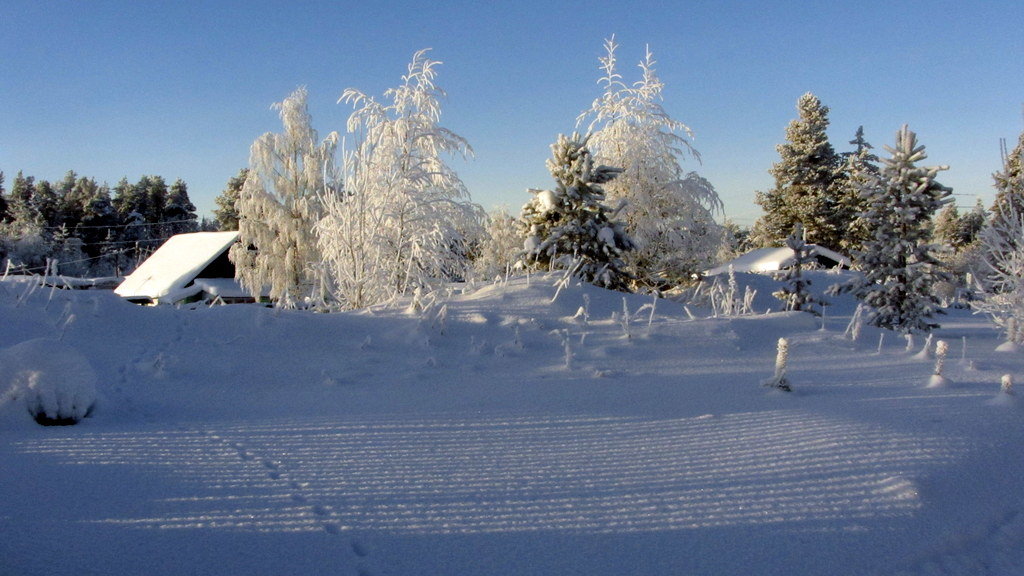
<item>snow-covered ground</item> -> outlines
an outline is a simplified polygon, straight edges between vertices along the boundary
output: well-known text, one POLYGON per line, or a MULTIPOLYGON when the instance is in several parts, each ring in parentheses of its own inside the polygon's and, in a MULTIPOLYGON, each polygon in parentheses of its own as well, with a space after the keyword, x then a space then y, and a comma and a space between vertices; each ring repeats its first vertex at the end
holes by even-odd
MULTIPOLYGON (((0 556, 0 575, 127 574, 334 574, 360 576, 427 574, 614 574, 757 575, 1024 574, 1024 405, 998 391, 1003 373, 1024 383, 1024 359, 1018 352, 996 352, 999 336, 985 319, 953 309, 935 336, 949 343, 945 387, 927 388, 935 364, 891 335, 866 327, 856 343, 843 336, 854 307, 847 299, 828 308, 825 328, 807 313, 762 313, 777 305, 766 277, 742 276, 759 289, 754 316, 709 319, 710 310, 660 300, 651 315, 649 296, 625 296, 631 322, 623 327, 623 295, 577 285, 556 293, 550 276, 470 289, 420 316, 399 310, 330 315, 281 311, 246 305, 191 309, 134 307, 109 292, 35 289, 24 283, 0 282, 0 556), (77 426, 41 427, 24 409, 26 373, 59 389, 68 371, 78 391, 94 386, 97 403, 90 417, 77 426), (789 394, 760 386, 773 374, 777 339, 789 339, 789 394)), ((818 273, 817 288, 830 280, 818 273)))

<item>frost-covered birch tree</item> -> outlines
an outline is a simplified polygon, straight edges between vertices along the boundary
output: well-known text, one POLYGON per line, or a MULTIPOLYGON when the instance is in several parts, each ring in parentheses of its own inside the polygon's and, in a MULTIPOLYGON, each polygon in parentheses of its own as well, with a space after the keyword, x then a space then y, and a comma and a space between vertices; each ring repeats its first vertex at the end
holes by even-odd
POLYGON ((478 278, 487 281, 492 280, 496 277, 504 277, 511 273, 522 256, 524 239, 518 219, 509 214, 506 209, 498 209, 488 216, 486 227, 475 250, 474 268, 478 278))
POLYGON ((336 297, 345 308, 358 308, 391 301, 416 289, 429 290, 441 282, 462 278, 468 265, 465 240, 476 234, 483 220, 483 210, 472 202, 463 182, 444 160, 449 155, 468 157, 473 153, 466 139, 439 124, 444 91, 434 82, 440 62, 429 59, 424 49, 415 54, 399 86, 385 91, 383 102, 355 89, 346 89, 338 102, 354 105, 347 127, 353 138, 352 149, 345 155, 342 190, 324 197, 325 212, 317 227, 319 246, 329 270, 336 297))
POLYGON ((1014 206, 1008 205, 1002 213, 991 221, 980 233, 981 244, 985 268, 982 277, 978 280, 981 296, 971 303, 974 309, 988 315, 1004 332, 1008 341, 1024 346, 1024 278, 1024 215, 1018 213, 1014 206))
POLYGON ((671 117, 661 104, 664 85, 657 75, 653 55, 649 49, 640 63, 641 79, 630 86, 625 83, 616 68, 616 44, 613 37, 605 42, 606 55, 600 58, 604 92, 577 120, 577 127, 588 123, 589 147, 598 163, 622 168, 622 173, 604 186, 609 205, 625 202, 620 214, 626 224, 626 231, 636 244, 636 249, 625 253, 623 257, 638 284, 649 287, 663 287, 677 284, 711 264, 724 240, 724 229, 714 221, 714 212, 722 210, 722 203, 711 183, 694 172, 684 172, 681 163, 687 155, 699 161, 699 153, 691 146, 692 133, 689 127, 671 117))
POLYGON ((276 106, 284 127, 283 133, 267 133, 257 139, 251 147, 249 171, 237 200, 239 240, 231 249, 230 256, 236 267, 236 279, 255 296, 268 289, 271 300, 281 307, 302 307, 314 305, 323 299, 320 267, 321 257, 313 227, 322 215, 321 195, 333 184, 333 162, 337 140, 335 132, 321 142, 312 126, 307 104, 307 91, 301 87, 276 106))
POLYGON ((540 268, 566 269, 582 280, 610 289, 627 290, 630 279, 622 255, 633 249, 634 245, 621 222, 616 219, 617 214, 606 206, 603 186, 621 173, 620 169, 596 164, 587 146, 587 138, 574 133, 570 138, 560 134, 552 149, 552 157, 546 164, 557 184, 553 190, 530 190, 535 196, 523 206, 521 219, 527 239, 524 244, 526 262, 540 268))
MULTIPOLYGON (((1018 217, 1024 213, 1024 132, 1021 133, 1017 146, 1011 151, 1003 153, 1003 169, 993 174, 996 196, 992 208, 988 235, 1007 232, 1008 236, 998 243, 1005 250, 1016 249, 1018 240, 1012 233, 1018 217)), ((986 264, 989 268, 1000 266, 995 253, 989 251, 985 253, 988 260, 986 264)), ((993 249, 997 246, 990 238, 989 244, 993 249)))
POLYGON ((883 159, 879 176, 863 184, 860 192, 868 202, 868 208, 863 217, 871 235, 858 261, 859 268, 864 271, 863 281, 849 287, 857 298, 869 307, 869 324, 903 333, 926 332, 939 326, 930 320, 941 311, 934 287, 939 281, 949 281, 949 277, 935 256, 938 247, 930 242, 931 234, 929 224, 935 213, 948 203, 952 190, 936 181, 936 173, 949 167, 921 167, 916 164, 927 157, 924 146, 918 144, 916 134, 905 125, 897 132, 895 148, 885 147, 892 157, 883 159))

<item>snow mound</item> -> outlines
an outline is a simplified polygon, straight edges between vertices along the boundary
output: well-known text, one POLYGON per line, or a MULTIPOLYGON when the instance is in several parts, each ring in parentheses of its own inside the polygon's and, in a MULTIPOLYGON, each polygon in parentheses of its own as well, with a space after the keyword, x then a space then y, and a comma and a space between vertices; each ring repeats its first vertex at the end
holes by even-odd
POLYGON ((19 418, 21 414, 29 414, 41 425, 66 425, 75 423, 91 414, 97 401, 96 375, 90 363, 79 351, 56 340, 43 338, 23 342, 0 351, 0 419, 19 418))

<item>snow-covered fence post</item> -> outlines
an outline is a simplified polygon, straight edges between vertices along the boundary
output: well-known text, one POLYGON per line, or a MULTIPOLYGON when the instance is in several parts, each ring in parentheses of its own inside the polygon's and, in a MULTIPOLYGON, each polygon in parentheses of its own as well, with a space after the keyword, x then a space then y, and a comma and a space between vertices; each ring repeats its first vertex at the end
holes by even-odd
POLYGON ((787 392, 792 391, 786 375, 788 361, 789 345, 787 338, 779 338, 777 346, 777 354, 775 364, 775 373, 773 377, 764 382, 764 386, 775 388, 787 392))

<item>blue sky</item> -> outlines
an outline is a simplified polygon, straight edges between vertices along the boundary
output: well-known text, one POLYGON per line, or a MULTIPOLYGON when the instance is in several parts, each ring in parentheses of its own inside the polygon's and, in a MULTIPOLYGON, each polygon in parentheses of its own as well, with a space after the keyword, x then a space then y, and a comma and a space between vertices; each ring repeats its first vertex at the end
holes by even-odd
POLYGON ((9 184, 17 171, 56 181, 69 169, 114 184, 124 175, 133 182, 146 173, 184 179, 199 210, 209 212, 228 179, 247 164, 249 145, 262 133, 281 129, 272 105, 300 86, 308 87, 314 126, 323 134, 342 129, 351 109, 335 102, 346 87, 377 94, 398 83, 414 51, 432 47, 432 57, 443 62, 437 81, 448 93, 442 123, 469 140, 477 155, 471 162, 452 161, 476 200, 489 209, 502 204, 516 210, 529 198, 526 189, 551 185, 544 163, 557 134, 573 131, 576 116, 598 96, 598 60, 604 39, 615 33, 621 72, 629 82, 640 77, 636 64, 649 44, 657 59, 668 113, 693 128, 703 161, 684 164, 716 185, 729 217, 748 225, 759 215, 753 191, 771 187, 768 172, 800 95, 811 90, 831 109, 830 137, 837 150, 845 151, 859 124, 879 151, 906 122, 928 149, 928 163, 951 165, 940 181, 955 188, 959 205, 970 208, 978 197, 991 202, 991 173, 1000 167, 999 139, 1014 143, 1024 127, 1024 5, 1017 0, 981 2, 768 2, 570 2, 526 0, 515 2, 364 2, 0 1, 0 164, 9 184))

